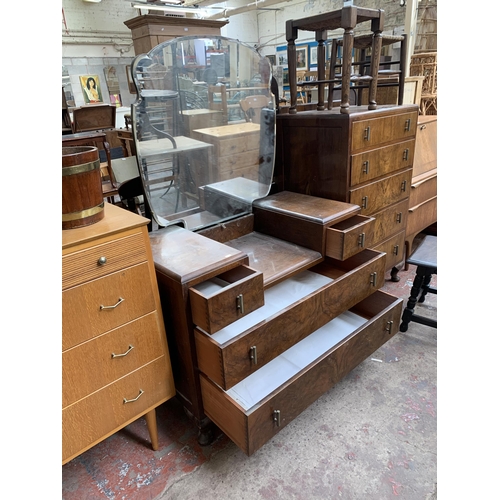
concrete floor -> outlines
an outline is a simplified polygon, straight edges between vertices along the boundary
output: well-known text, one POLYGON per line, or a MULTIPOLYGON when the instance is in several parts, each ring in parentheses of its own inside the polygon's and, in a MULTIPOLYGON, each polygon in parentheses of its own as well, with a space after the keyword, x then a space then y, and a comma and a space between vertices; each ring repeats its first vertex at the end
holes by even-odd
MULTIPOLYGON (((270 499, 320 500, 339 498, 346 500, 382 500, 396 497, 402 500, 428 500, 437 498, 437 329, 411 323, 406 333, 399 333, 356 368, 252 456, 248 457, 220 431, 211 446, 198 446, 195 428, 175 398, 157 409, 159 449, 155 452, 150 449, 145 420, 140 419, 62 467, 62 499, 67 500, 106 499, 144 500, 236 499, 241 500, 270 499)), ((387 274, 383 290, 405 299, 409 296, 415 268, 411 265, 408 271, 401 271, 399 283, 390 282, 387 274)), ((429 293, 424 304, 417 304, 418 313, 437 318, 437 296, 429 293)), ((437 286, 437 275, 430 284, 437 286)))

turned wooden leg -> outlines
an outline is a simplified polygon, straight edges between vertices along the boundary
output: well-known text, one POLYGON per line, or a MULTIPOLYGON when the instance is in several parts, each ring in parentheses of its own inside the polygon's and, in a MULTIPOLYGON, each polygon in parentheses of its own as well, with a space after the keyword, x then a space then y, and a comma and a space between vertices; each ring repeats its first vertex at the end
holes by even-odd
POLYGON ((390 274, 392 283, 393 282, 398 282, 400 281, 400 277, 398 276, 399 270, 397 267, 393 267, 390 274))
POLYGON ((422 287, 422 292, 418 300, 419 303, 423 303, 425 301, 425 297, 429 290, 429 286, 431 281, 432 275, 433 274, 429 274, 424 276, 422 287))
POLYGON ((155 408, 149 412, 145 414, 146 421, 148 430, 150 437, 152 448, 154 451, 158 450, 158 439, 157 424, 155 408))
POLYGON ((415 306, 417 302, 418 296, 422 286, 424 279, 424 275, 419 273, 419 268, 417 268, 417 272, 410 292, 410 296, 408 300, 407 304, 403 312, 402 318, 402 322, 400 326, 400 331, 405 332, 407 331, 409 322, 411 321, 415 306))

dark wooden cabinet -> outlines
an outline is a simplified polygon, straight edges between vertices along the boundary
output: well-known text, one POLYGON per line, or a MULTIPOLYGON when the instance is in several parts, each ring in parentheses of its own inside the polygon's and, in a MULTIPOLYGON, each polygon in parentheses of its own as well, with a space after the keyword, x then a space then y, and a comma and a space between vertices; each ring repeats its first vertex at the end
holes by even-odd
POLYGON ((415 139, 419 108, 414 105, 380 107, 375 110, 368 110, 366 106, 352 107, 349 114, 343 114, 338 109, 319 111, 305 111, 294 114, 281 114, 277 116, 276 190, 283 190, 352 203, 361 206, 361 215, 373 217, 376 221, 367 246, 387 253, 386 268, 391 270, 403 263, 406 224, 408 217, 408 202, 413 175, 412 170, 415 151, 415 139))
POLYGON ((345 375, 396 333, 403 301, 380 291, 386 266, 386 254, 365 247, 373 229, 374 219, 363 215, 358 205, 283 191, 254 202, 253 214, 198 233, 174 226, 155 231, 150 236, 169 344, 177 392, 186 410, 198 424, 201 443, 210 442, 211 421, 225 432, 246 454, 251 455, 345 375))

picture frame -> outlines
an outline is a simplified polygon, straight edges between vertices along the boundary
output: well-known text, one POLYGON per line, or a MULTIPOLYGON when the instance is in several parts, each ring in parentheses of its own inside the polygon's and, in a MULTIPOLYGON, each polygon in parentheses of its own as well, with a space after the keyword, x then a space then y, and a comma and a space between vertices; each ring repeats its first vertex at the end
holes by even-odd
POLYGON ((133 80, 131 73, 131 65, 127 65, 126 68, 127 80, 129 92, 131 94, 137 94, 137 93, 133 80))
POLYGON ((288 61, 287 57, 288 55, 287 50, 282 50, 278 52, 277 51, 278 65, 282 66, 286 66, 288 65, 288 61))
POLYGON ((297 66, 297 70, 308 70, 308 47, 307 45, 305 46, 300 46, 296 47, 297 66))
POLYGON ((85 104, 91 104, 96 103, 103 102, 101 87, 99 77, 98 75, 80 75, 79 78, 81 86, 85 104))
POLYGON ((310 49, 310 66, 315 65, 316 67, 318 63, 317 56, 317 46, 311 46, 310 49))

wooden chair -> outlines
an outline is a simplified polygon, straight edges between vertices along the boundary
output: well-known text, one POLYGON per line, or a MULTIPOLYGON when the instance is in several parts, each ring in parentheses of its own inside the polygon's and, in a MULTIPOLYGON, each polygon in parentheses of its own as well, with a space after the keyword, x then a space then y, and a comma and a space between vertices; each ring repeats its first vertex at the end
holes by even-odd
POLYGON ((262 95, 255 95, 246 97, 239 101, 240 106, 244 114, 245 118, 247 122, 260 123, 260 117, 262 109, 269 106, 269 97, 262 95))
MULTIPOLYGON (((405 71, 405 67, 407 44, 407 35, 405 34, 400 36, 380 34, 382 47, 398 43, 401 43, 400 55, 399 60, 383 61, 378 62, 380 68, 378 72, 377 88, 397 87, 398 89, 396 101, 398 105, 402 105, 404 97, 405 71), (382 69, 386 66, 392 66, 397 64, 399 68, 394 70, 388 69, 382 69)), ((357 68, 357 75, 351 79, 353 80, 353 87, 357 92, 357 100, 358 104, 368 104, 368 99, 363 99, 363 89, 369 88, 369 84, 363 82, 364 77, 371 74, 371 55, 368 60, 367 53, 372 49, 373 43, 373 34, 362 35, 354 36, 353 43, 353 48, 359 50, 359 58, 352 62, 352 66, 357 68)), ((331 61, 337 61, 337 51, 338 47, 343 47, 343 38, 339 38, 332 40, 331 61)), ((335 69, 342 67, 342 64, 331 64, 329 79, 341 81, 341 74, 336 75, 335 69)), ((328 106, 331 107, 330 96, 334 87, 334 82, 329 84, 330 88, 328 106)), ((391 104, 388 101, 384 104, 391 104)))

